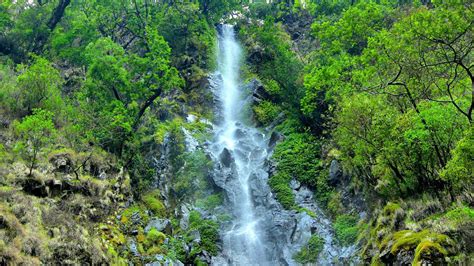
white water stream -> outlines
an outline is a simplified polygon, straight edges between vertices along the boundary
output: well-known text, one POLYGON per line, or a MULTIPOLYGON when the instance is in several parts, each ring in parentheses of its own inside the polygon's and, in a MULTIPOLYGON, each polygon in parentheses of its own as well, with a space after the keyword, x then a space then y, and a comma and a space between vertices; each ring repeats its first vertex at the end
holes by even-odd
POLYGON ((235 217, 232 227, 224 236, 224 249, 230 251, 229 257, 235 258, 234 264, 245 265, 261 265, 268 264, 264 246, 264 240, 259 227, 259 220, 256 214, 249 186, 249 181, 255 173, 255 169, 260 169, 266 157, 266 151, 259 147, 265 147, 264 136, 255 129, 245 127, 242 118, 244 102, 239 87, 240 80, 239 76, 241 53, 241 48, 236 40, 233 27, 229 25, 223 25, 221 29, 218 60, 218 71, 221 77, 220 89, 217 93, 221 104, 222 121, 217 131, 213 150, 217 156, 229 156, 232 160, 231 173, 233 192, 229 196, 234 208, 233 213, 235 217))

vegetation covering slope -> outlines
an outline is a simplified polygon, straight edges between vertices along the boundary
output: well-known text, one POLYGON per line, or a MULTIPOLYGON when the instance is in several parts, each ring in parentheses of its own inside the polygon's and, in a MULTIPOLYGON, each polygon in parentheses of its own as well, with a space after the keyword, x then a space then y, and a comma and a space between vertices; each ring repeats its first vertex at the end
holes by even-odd
POLYGON ((319 201, 333 218, 337 238, 345 245, 356 243, 362 247, 361 263, 381 264, 404 263, 472 263, 472 214, 473 171, 472 112, 474 107, 473 88, 473 4, 468 1, 306 1, 304 9, 296 4, 290 7, 284 4, 259 7, 257 14, 266 19, 259 24, 243 24, 240 32, 249 52, 248 61, 251 70, 264 82, 266 92, 263 99, 254 106, 255 118, 265 127, 279 121, 276 129, 286 136, 277 146, 273 158, 276 164, 276 173, 270 178, 270 184, 282 204, 288 208, 297 208, 289 181, 295 179, 313 188, 319 201), (444 220, 445 224, 434 221, 449 214, 463 212, 464 214, 444 220), (357 215, 362 211, 357 206, 365 205, 369 212, 368 217, 357 215), (339 162, 344 168, 342 175, 337 173, 339 162), (358 198, 365 199, 365 204, 359 204, 358 198), (459 222, 462 226, 451 226, 459 222))
MULTIPOLYGON (((342 245, 358 245, 361 264, 426 263, 473 263, 474 218, 473 209, 474 137, 472 115, 474 108, 473 37, 474 7, 471 1, 411 1, 391 0, 369 1, 317 0, 276 1, 272 4, 228 0, 170 1, 84 1, 80 0, 20 1, 5 0, 0 3, 0 259, 2 264, 112 264, 178 261, 201 265, 218 253, 218 226, 229 217, 218 212, 223 198, 208 179, 211 163, 202 150, 186 151, 184 128, 200 141, 207 139, 208 128, 203 118, 212 119, 212 96, 208 88, 207 76, 215 67, 216 24, 223 18, 236 23, 240 38, 247 51, 243 77, 260 79, 264 89, 252 106, 256 124, 283 134, 272 156, 275 169, 269 182, 277 198, 285 208, 304 211, 296 202, 290 182, 296 180, 312 188, 320 205, 332 219, 336 237, 342 245), (239 10, 241 15, 228 17, 232 10, 239 10), (189 113, 198 119, 186 121, 189 113)), ((325 241, 315 234, 294 258, 301 263, 315 263, 325 241)))
MULTIPOLYGON (((140 264, 155 261, 155 255, 162 254, 168 259, 192 263, 203 250, 215 255, 217 232, 215 221, 205 221, 198 212, 190 214, 188 225, 181 231, 172 209, 181 202, 193 198, 208 186, 209 159, 199 151, 185 154, 183 128, 201 140, 207 129, 204 123, 185 123, 185 115, 210 118, 212 98, 207 88, 207 73, 213 69, 216 34, 214 26, 221 17, 236 5, 231 1, 17 1, 0 2, 0 180, 2 187, 0 209, 0 260, 2 264, 98 264, 132 262, 140 264), (171 191, 159 191, 156 160, 166 156, 168 176, 173 176, 171 191), (184 250, 182 246, 196 239, 187 235, 197 231, 201 235, 192 250, 184 250), (144 228, 152 219, 162 219, 166 229, 144 228)), ((204 194, 199 205, 205 210, 209 205, 204 194)), ((219 194, 211 198, 219 203, 219 194)))

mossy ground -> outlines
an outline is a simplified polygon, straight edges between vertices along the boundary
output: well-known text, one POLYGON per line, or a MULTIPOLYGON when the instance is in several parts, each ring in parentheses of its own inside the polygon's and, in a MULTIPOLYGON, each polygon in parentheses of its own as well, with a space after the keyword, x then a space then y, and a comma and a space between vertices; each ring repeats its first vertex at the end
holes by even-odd
POLYGON ((397 203, 389 202, 369 225, 362 234, 362 239, 367 243, 362 252, 362 258, 370 258, 370 263, 376 265, 383 263, 390 263, 400 252, 409 251, 413 254, 411 258, 413 265, 420 265, 427 262, 446 264, 451 263, 466 263, 469 259, 469 255, 461 255, 473 253, 469 245, 471 236, 468 228, 474 226, 474 217, 472 208, 460 205, 433 208, 437 203, 429 198, 422 198, 397 203))

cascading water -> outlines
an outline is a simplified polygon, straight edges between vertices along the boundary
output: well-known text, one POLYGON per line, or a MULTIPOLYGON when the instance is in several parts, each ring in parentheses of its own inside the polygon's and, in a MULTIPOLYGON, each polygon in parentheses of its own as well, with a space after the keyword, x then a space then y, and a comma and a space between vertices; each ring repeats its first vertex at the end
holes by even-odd
POLYGON ((264 144, 263 135, 255 130, 243 126, 241 114, 244 104, 239 89, 239 72, 241 53, 241 49, 235 38, 233 26, 227 25, 222 25, 219 46, 218 66, 221 77, 221 82, 218 96, 222 105, 222 122, 217 131, 213 152, 227 162, 231 175, 232 180, 228 180, 227 187, 232 187, 228 196, 233 206, 234 223, 229 231, 224 235, 224 249, 229 251, 229 257, 234 259, 233 263, 246 264, 267 264, 267 258, 263 243, 264 238, 258 226, 259 222, 255 212, 255 207, 252 201, 249 181, 255 170, 261 168, 266 156, 266 151, 261 149, 264 144))
POLYGON ((236 39, 233 26, 227 25, 220 25, 219 30, 218 71, 211 78, 211 83, 217 102, 218 123, 214 127, 215 136, 207 150, 216 163, 216 167, 213 175, 214 183, 226 193, 226 206, 229 213, 232 217, 229 222, 224 223, 221 234, 222 242, 222 253, 218 256, 213 258, 213 265, 296 265, 293 256, 301 247, 307 243, 312 233, 316 232, 327 241, 318 263, 324 265, 333 263, 334 258, 349 257, 351 253, 349 249, 340 248, 334 244, 330 223, 314 202, 311 192, 301 185, 294 191, 301 207, 305 207, 317 213, 318 218, 314 219, 304 212, 289 211, 282 208, 275 198, 268 185, 269 167, 267 158, 271 153, 270 137, 253 127, 246 125, 245 106, 248 101, 243 93, 246 89, 240 82, 239 74, 240 70, 241 48, 236 39))

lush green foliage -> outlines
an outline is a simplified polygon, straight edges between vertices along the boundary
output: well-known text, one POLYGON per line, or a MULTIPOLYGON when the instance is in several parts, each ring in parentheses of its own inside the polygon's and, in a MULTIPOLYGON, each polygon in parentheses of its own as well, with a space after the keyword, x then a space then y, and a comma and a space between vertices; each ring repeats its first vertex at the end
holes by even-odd
POLYGON ((299 103, 299 99, 302 95, 300 75, 303 65, 291 48, 291 41, 290 37, 284 30, 282 25, 275 22, 269 18, 260 26, 253 25, 241 29, 240 34, 245 40, 250 52, 249 58, 252 69, 261 78, 267 81, 267 83, 271 83, 271 88, 280 87, 276 90, 272 90, 275 99, 288 104, 288 107, 296 107, 298 110, 299 103), (256 50, 261 46, 265 46, 265 50, 256 50))
POLYGON ((147 208, 152 211, 155 216, 164 217, 166 214, 166 210, 164 205, 160 199, 161 198, 160 191, 158 190, 154 190, 156 191, 149 192, 142 197, 142 200, 147 208))
POLYGON ((294 259, 298 262, 304 264, 309 263, 313 263, 317 262, 318 257, 321 251, 323 250, 324 246, 324 239, 320 237, 317 235, 312 235, 308 242, 299 252, 294 255, 294 259))
POLYGON ((262 101, 257 105, 253 107, 253 110, 257 121, 264 125, 267 125, 273 121, 277 118, 281 111, 281 109, 276 105, 271 102, 267 101, 262 101))
POLYGON ((344 245, 350 245, 354 243, 355 243, 358 233, 357 221, 358 221, 357 217, 356 217, 349 215, 341 215, 336 218, 334 225, 334 227, 336 234, 336 238, 344 245))
POLYGON ((46 146, 54 140, 54 135, 56 131, 52 118, 53 118, 53 113, 42 109, 35 109, 32 115, 25 117, 22 122, 15 125, 15 131, 19 136, 19 140, 14 148, 29 162, 29 174, 31 175, 37 161, 38 155, 42 150, 46 146))
MULTIPOLYGON (((471 193, 474 177, 473 89, 472 22, 474 17, 472 1, 385 0, 375 1, 314 0, 276 1, 271 6, 260 1, 242 9, 242 1, 201 0, 197 1, 96 1, 49 1, 3 0, 0 5, 0 141, 0 172, 12 168, 19 155, 27 164, 30 176, 40 173, 32 170, 57 155, 64 155, 77 178, 70 184, 91 185, 99 191, 108 181, 93 179, 99 168, 107 169, 106 177, 119 173, 130 174, 136 203, 122 210, 118 227, 103 225, 109 243, 108 254, 121 264, 121 256, 134 257, 125 251, 125 233, 137 240, 137 252, 151 257, 158 253, 188 263, 201 264, 195 257, 204 250, 217 254, 218 224, 191 211, 189 230, 184 230, 185 239, 152 229, 145 233, 144 224, 154 216, 173 220, 173 230, 178 228, 175 215, 164 207, 159 190, 145 191, 156 182, 154 158, 160 146, 170 157, 171 205, 201 199, 195 204, 211 212, 222 203, 222 195, 208 192, 209 159, 202 150, 186 153, 184 128, 199 140, 206 138, 207 127, 201 123, 185 123, 182 115, 198 111, 197 117, 211 113, 209 92, 205 90, 207 75, 215 66, 216 40, 214 26, 232 10, 241 10, 249 19, 237 20, 241 38, 247 49, 247 70, 262 81, 265 95, 252 108, 257 122, 264 126, 284 121, 274 129, 285 135, 272 153, 277 170, 268 182, 285 209, 305 210, 296 205, 290 182, 294 179, 314 189, 316 198, 335 220, 334 227, 337 240, 344 245, 353 245, 360 230, 365 230, 363 262, 378 264, 405 249, 414 254, 412 262, 470 252, 465 232, 472 229, 471 193), (365 196, 371 211, 365 229, 357 225, 357 217, 347 214, 347 196, 365 196), (344 180, 328 180, 328 168, 333 158, 343 163, 344 180), (200 232, 202 242, 189 252, 182 247, 192 236, 192 230, 200 232), (421 191, 431 199, 425 203, 421 191)), ((127 181, 116 181, 90 208, 76 207, 94 212, 110 205, 122 206, 113 194, 127 185, 127 181)), ((315 261, 324 242, 314 235, 294 258, 303 263, 315 261)), ((0 209, 9 226, 16 225, 18 234, 24 234, 23 226, 11 212, 23 213, 18 209, 4 208, 2 202, 0 209)), ((2 180, 1 194, 20 196, 2 180)), ((8 258, 32 252, 22 246, 8 258)), ((0 248, 20 245, 21 241, 0 242, 0 248)), ((40 264, 36 261, 11 260, 11 264, 40 264)), ((85 196, 74 192, 71 201, 74 205, 85 196)), ((47 234, 40 231, 40 237, 29 242, 42 242, 47 234)), ((34 207, 46 216, 53 210, 34 207)), ((92 264, 103 260, 94 258, 82 264, 92 264)), ((40 248, 32 253, 48 254, 40 248)), ((76 215, 78 220, 90 216, 76 215)))
POLYGON ((177 173, 175 180, 173 180, 173 189, 176 194, 176 198, 183 199, 184 197, 193 198, 199 198, 203 196, 202 192, 209 186, 208 176, 212 166, 212 162, 206 155, 202 150, 198 150, 191 153, 184 153, 180 155, 183 163, 183 166, 177 173))
MULTIPOLYGON (((370 254, 374 249, 383 252, 382 235, 394 240, 392 232, 413 227, 420 222, 419 217, 431 212, 447 212, 449 204, 456 198, 467 205, 469 201, 465 196, 472 188, 472 117, 473 109, 472 35, 473 7, 469 1, 290 1, 286 9, 278 5, 271 7, 256 5, 250 8, 250 15, 266 19, 259 25, 243 25, 241 31, 248 53, 249 70, 258 75, 265 87, 264 99, 253 106, 256 120, 265 125, 275 122, 274 109, 284 110, 285 120, 277 128, 285 137, 276 147, 273 156, 277 171, 270 178, 270 184, 278 199, 287 208, 296 208, 290 181, 295 179, 315 188, 315 194, 336 220, 334 225, 338 240, 345 245, 355 243, 359 230, 369 229, 367 250, 362 254, 370 254), (415 214, 420 207, 415 204, 408 206, 412 221, 399 204, 388 204, 370 224, 357 224, 356 217, 345 215, 347 196, 356 191, 364 191, 370 208, 381 209, 372 200, 388 200, 413 201, 423 205, 422 191, 438 200, 431 200, 421 214, 415 214), (309 12, 313 21, 311 29, 315 47, 307 54, 297 49, 309 39, 302 37, 301 23, 295 22, 309 12), (334 158, 343 163, 344 172, 352 177, 342 187, 338 180, 327 181, 328 167, 334 158), (283 61, 288 62, 287 69, 279 69, 283 61), (296 73, 305 72, 304 79, 296 73), (290 35, 294 42, 287 41, 290 35)), ((408 248, 415 254, 414 264, 422 258, 450 256, 450 244, 421 241, 408 248)), ((463 230, 464 226, 445 217, 441 219, 446 222, 444 230, 463 230)), ((441 228, 423 221, 417 229, 432 228, 437 233, 444 233, 441 228)), ((368 262, 381 263, 374 255, 368 262)), ((457 241, 466 241, 462 236, 457 241)))
POLYGON ((216 255, 218 250, 217 242, 219 238, 218 227, 217 223, 215 221, 203 219, 200 214, 196 211, 191 211, 189 218, 190 228, 194 230, 198 230, 200 234, 201 238, 201 245, 195 250, 191 250, 192 253, 199 253, 202 248, 207 251, 212 255, 216 255))
POLYGON ((409 14, 401 18, 394 12, 393 3, 360 2, 343 12, 335 19, 329 17, 312 25, 314 33, 321 41, 321 47, 312 56, 314 65, 305 78, 306 95, 302 99, 302 107, 305 114, 319 122, 324 112, 335 119, 326 119, 328 128, 335 128, 333 135, 346 167, 364 179, 360 181, 371 186, 378 193, 388 196, 407 195, 422 188, 436 190, 456 186, 454 174, 450 178, 441 178, 439 174, 447 164, 455 172, 450 153, 465 133, 470 124, 470 97, 465 94, 472 82, 469 78, 470 70, 464 67, 470 65, 469 49, 464 50, 469 35, 468 22, 473 13, 460 4, 449 3, 439 4, 434 9, 412 6, 409 14))

